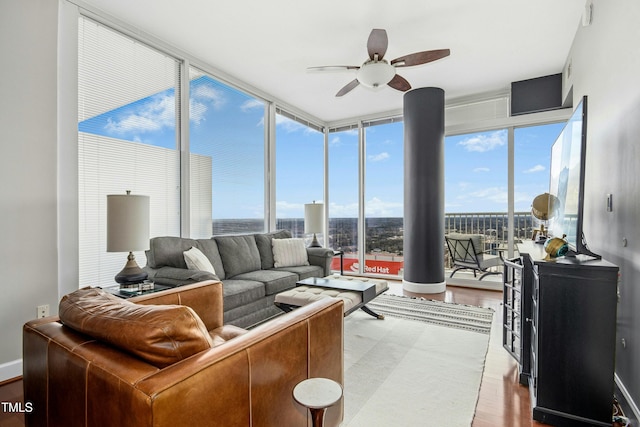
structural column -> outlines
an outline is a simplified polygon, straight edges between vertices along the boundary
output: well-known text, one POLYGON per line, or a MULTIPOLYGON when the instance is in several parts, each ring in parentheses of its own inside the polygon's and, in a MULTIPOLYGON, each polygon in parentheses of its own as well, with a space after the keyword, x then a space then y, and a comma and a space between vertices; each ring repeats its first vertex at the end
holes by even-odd
POLYGON ((444 275, 444 92, 441 88, 418 88, 404 94, 404 266, 403 287, 407 291, 421 293, 435 293, 444 292, 446 287, 444 275))

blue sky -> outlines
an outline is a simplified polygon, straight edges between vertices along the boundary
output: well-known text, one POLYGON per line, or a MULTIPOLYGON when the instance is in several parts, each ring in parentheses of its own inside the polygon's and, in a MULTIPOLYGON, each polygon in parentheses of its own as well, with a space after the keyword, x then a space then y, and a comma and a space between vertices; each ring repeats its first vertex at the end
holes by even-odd
MULTIPOLYGON (((213 165, 213 218, 261 218, 264 211, 264 103, 205 76, 192 80, 190 106, 190 152, 211 156, 213 165)), ((445 142, 445 212, 507 212, 507 130, 498 130, 474 134, 446 137, 445 142)), ((276 208, 278 217, 302 217, 305 203, 323 199, 323 134, 278 115, 276 126, 276 208)), ((365 212, 370 217, 401 217, 403 212, 403 126, 400 122, 365 128, 366 151, 365 212)), ((173 88, 78 123, 80 131, 168 148, 175 149, 175 98, 173 88)), ((535 196, 548 190, 550 147, 564 124, 549 125, 515 129, 515 211, 529 211, 531 202, 535 196)), ((357 130, 329 134, 329 169, 330 217, 355 217, 358 213, 358 139, 357 130)))

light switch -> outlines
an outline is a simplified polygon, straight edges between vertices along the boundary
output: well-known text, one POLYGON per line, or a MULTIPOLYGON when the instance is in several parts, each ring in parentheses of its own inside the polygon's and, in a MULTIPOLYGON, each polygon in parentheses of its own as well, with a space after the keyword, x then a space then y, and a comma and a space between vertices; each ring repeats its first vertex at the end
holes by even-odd
POLYGON ((613 208, 612 194, 607 194, 607 212, 612 212, 613 208))

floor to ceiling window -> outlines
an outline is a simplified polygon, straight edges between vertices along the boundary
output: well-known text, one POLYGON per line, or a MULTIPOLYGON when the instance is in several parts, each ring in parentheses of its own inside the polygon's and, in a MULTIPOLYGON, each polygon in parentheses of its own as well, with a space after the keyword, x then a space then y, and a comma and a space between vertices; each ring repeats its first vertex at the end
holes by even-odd
MULTIPOLYGON (((290 229, 296 237, 304 234, 304 203, 326 202, 328 233, 319 237, 327 247, 344 250, 344 271, 354 274, 401 275, 403 263, 403 124, 393 119, 365 121, 330 130, 326 142, 323 126, 300 119, 278 108, 276 100, 264 100, 223 82, 205 70, 186 65, 190 60, 169 54, 87 18, 80 17, 78 39, 78 109, 80 236, 80 283, 105 284, 122 268, 123 254, 106 253, 106 194, 149 194, 151 202, 151 236, 188 234, 192 238, 207 238, 216 234, 260 232, 270 227, 290 229), (265 212, 270 205, 276 210, 265 212)), ((509 199, 514 201, 516 238, 529 234, 531 229, 530 204, 534 196, 548 190, 549 148, 563 124, 491 130, 445 137, 445 193, 446 231, 486 234, 488 243, 507 239, 509 199), (513 135, 515 161, 512 182, 509 177, 509 134, 513 135)), ((334 258, 333 269, 338 271, 340 258, 334 258)), ((135 254, 143 266, 144 253, 135 254)))
MULTIPOLYGON (((514 132, 514 212, 530 213, 533 199, 538 195, 549 192, 549 187, 551 147, 566 123, 558 123, 516 128, 514 132)), ((515 235, 527 237, 532 236, 532 229, 540 227, 540 222, 529 215, 529 221, 516 224, 515 235)))
MULTIPOLYGON (((276 229, 286 229, 291 231, 294 237, 304 237, 304 205, 313 202, 322 203, 324 196, 324 135, 319 127, 309 123, 304 123, 294 117, 290 117, 286 112, 278 111, 275 118, 276 130, 276 165, 275 169, 276 181, 276 229)), ((324 235, 318 234, 319 242, 323 243, 324 235)))
MULTIPOLYGON (((358 128, 335 131, 329 133, 329 164, 328 168, 329 218, 328 242, 326 246, 338 250, 344 251, 344 266, 345 272, 359 272, 360 268, 358 257, 358 237, 359 197, 359 141, 358 128)), ((332 270, 340 270, 339 261, 336 257, 332 266, 332 270)))
POLYGON ((191 212, 191 237, 209 237, 220 234, 265 231, 264 205, 265 193, 265 134, 264 130, 265 116, 265 102, 224 84, 192 66, 189 71, 190 91, 189 106, 190 112, 189 116, 191 212))
POLYGON ((507 238, 508 230, 507 214, 508 210, 508 131, 504 129, 445 137, 445 232, 479 233, 485 235, 485 243, 490 247, 507 238))
POLYGON ((403 163, 404 127, 401 121, 392 122, 385 121, 369 124, 364 128, 366 153, 365 164, 365 259, 364 272, 371 274, 389 275, 394 276, 399 275, 403 267, 403 220, 404 172, 403 163))
MULTIPOLYGON (((508 235, 508 131, 506 129, 446 137, 445 142, 445 192, 446 232, 480 233, 486 236, 487 249, 491 249, 493 245, 507 242, 508 235)), ((551 145, 563 127, 563 122, 525 127, 514 128, 514 153, 513 193, 514 215, 513 224, 515 241, 532 237, 532 229, 539 226, 531 216, 531 204, 536 195, 549 191, 549 170, 551 145)))
MULTIPOLYGON (((79 208, 79 276, 81 285, 109 285, 126 262, 126 253, 106 253, 106 195, 131 193, 150 196, 150 235, 180 235, 180 175, 178 142, 176 131, 178 104, 176 95, 180 64, 177 60, 85 17, 80 17, 78 40, 78 128, 79 208)), ((140 266, 145 264, 144 252, 135 252, 140 266)))

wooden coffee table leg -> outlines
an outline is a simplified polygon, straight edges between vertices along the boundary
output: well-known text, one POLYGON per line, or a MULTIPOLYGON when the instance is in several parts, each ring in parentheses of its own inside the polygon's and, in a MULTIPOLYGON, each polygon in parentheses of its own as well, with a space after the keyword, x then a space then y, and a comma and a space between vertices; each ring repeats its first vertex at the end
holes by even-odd
POLYGON ((379 314, 375 312, 365 305, 360 308, 364 311, 364 312, 378 319, 382 320, 386 317, 383 315, 379 314))

